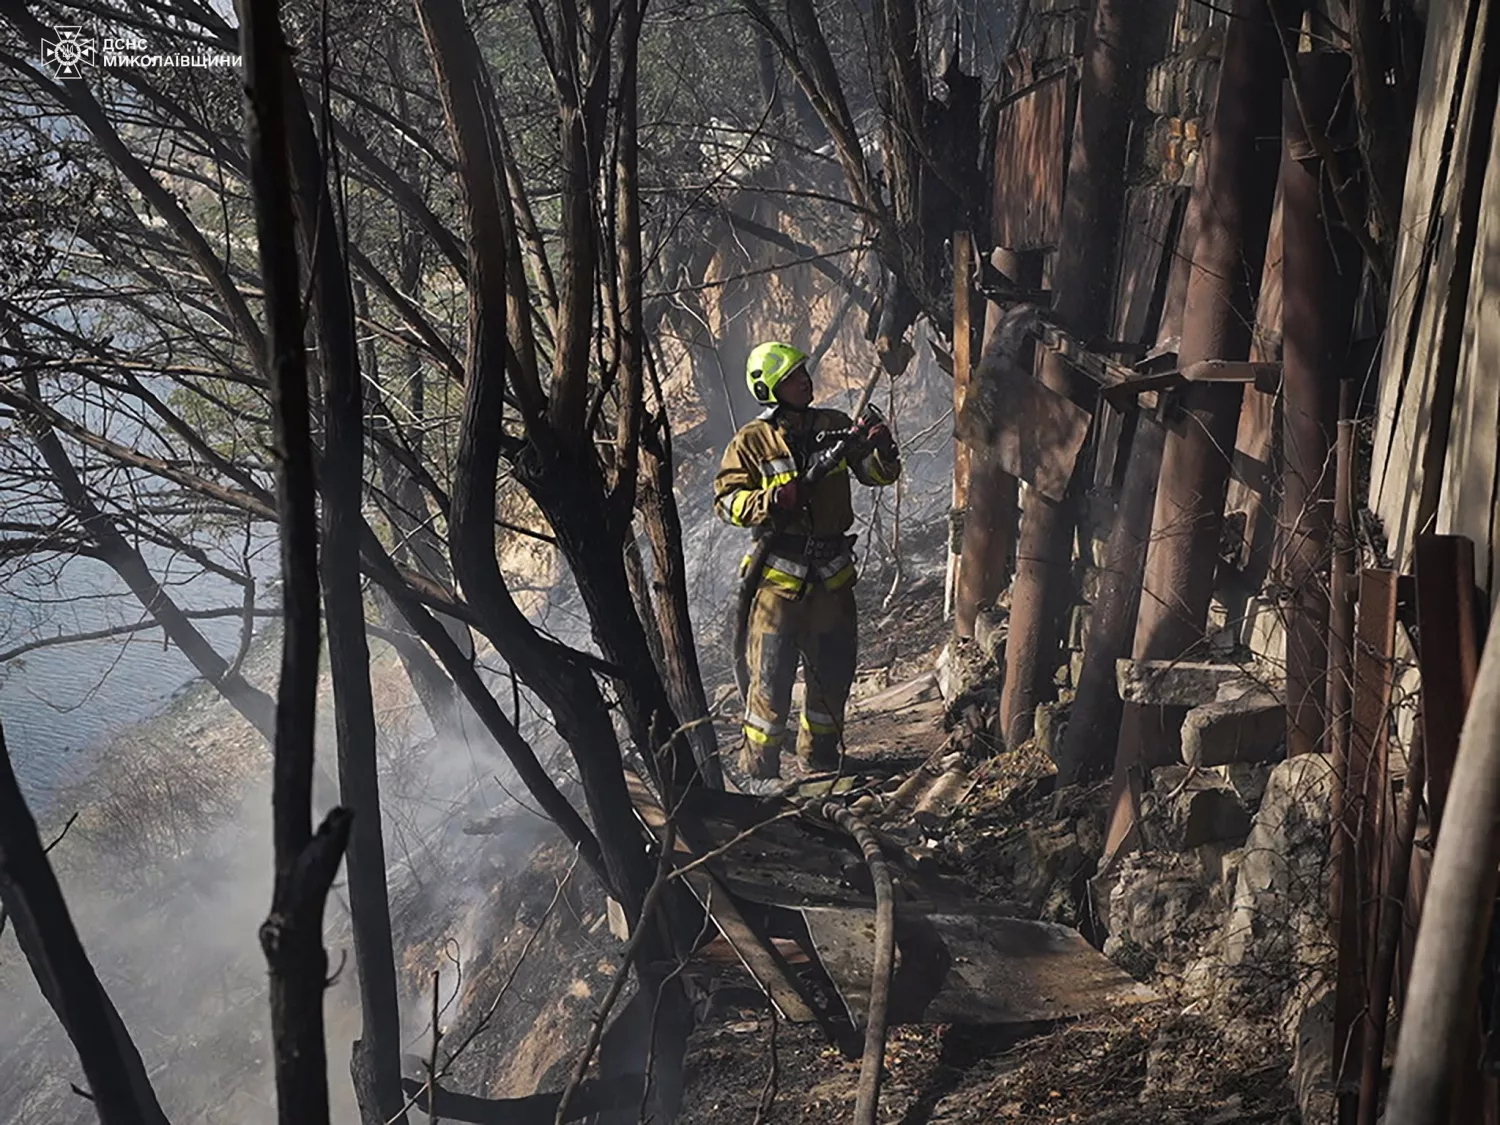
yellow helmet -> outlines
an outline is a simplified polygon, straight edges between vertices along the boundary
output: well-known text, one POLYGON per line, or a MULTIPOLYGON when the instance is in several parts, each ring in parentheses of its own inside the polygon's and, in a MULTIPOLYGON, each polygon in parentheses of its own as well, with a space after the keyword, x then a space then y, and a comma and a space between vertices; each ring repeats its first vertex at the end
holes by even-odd
POLYGON ((781 381, 806 362, 808 357, 805 353, 790 345, 778 342, 767 342, 759 345, 752 351, 747 362, 746 376, 749 389, 758 402, 768 405, 775 404, 775 389, 781 381))

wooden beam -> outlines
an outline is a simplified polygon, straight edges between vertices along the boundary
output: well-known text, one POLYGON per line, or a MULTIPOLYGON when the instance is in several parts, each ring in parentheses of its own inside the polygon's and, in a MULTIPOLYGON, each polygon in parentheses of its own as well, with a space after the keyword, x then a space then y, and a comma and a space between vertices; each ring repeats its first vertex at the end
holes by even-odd
MULTIPOLYGON (((834 1041, 841 1033, 818 1008, 798 977, 771 941, 748 923, 721 882, 705 864, 682 876, 722 934, 739 956, 746 969, 768 995, 782 1016, 791 1023, 821 1023, 834 1041)), ((627 787, 638 817, 659 839, 663 837, 667 818, 655 796, 638 776, 626 771, 627 787)), ((692 832, 679 823, 674 862, 682 867, 698 858, 691 841, 692 832)))

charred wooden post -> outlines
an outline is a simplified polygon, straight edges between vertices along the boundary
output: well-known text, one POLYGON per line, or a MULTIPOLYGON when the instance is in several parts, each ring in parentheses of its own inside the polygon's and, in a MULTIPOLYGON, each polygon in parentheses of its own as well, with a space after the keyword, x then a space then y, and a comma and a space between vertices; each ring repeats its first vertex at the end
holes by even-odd
MULTIPOLYGON (((1070 332, 1085 339, 1103 335, 1108 327, 1109 292, 1123 201, 1131 117, 1145 81, 1138 46, 1144 24, 1136 4, 1128 0, 1097 0, 1084 49, 1084 63, 1069 161, 1057 258, 1051 280, 1055 318, 1070 332)), ((1062 603, 1067 587, 1074 521, 1069 501, 1054 502, 1033 489, 1025 494, 1006 648, 1005 678, 1000 706, 1002 732, 1008 745, 1015 746, 1031 735, 1036 705, 1051 679, 1062 636, 1062 603)), ((1044 356, 1040 378, 1050 389, 1068 395, 1076 380, 1068 361, 1053 351, 1044 356)))
MULTIPOLYGON (((1181 369, 1209 359, 1245 359, 1249 352, 1255 305, 1251 279, 1261 278, 1279 168, 1264 146, 1280 134, 1280 90, 1286 67, 1267 0, 1236 0, 1225 40, 1218 94, 1189 207, 1200 229, 1187 284, 1179 360, 1181 369)), ((1132 655, 1137 659, 1178 658, 1202 640, 1220 548, 1222 517, 1242 396, 1240 384, 1203 382, 1185 388, 1166 433, 1132 655)), ((1106 860, 1115 857, 1133 836, 1142 769, 1173 754, 1182 711, 1129 704, 1124 709, 1116 758, 1114 804, 1106 844, 1106 860)))
MULTIPOLYGON (((1000 464, 990 449, 968 446, 968 475, 966 500, 962 507, 962 539, 957 591, 958 636, 972 636, 974 621, 981 606, 994 604, 1009 584, 1017 530, 1018 480, 1000 464)), ((991 259, 1000 271, 1023 287, 1041 284, 1041 263, 1038 256, 997 250, 991 259)), ((979 366, 988 362, 1003 312, 1002 307, 990 301, 986 309, 985 335, 979 366)), ((1034 349, 1029 344, 1024 347, 1024 361, 1030 364, 1034 349)))
POLYGON ((1333 480, 1328 462, 1337 429, 1339 381, 1351 341, 1361 265, 1360 248, 1340 221, 1330 196, 1333 171, 1323 167, 1307 137, 1302 110, 1333 137, 1338 131, 1326 124, 1349 116, 1343 97, 1349 70, 1348 56, 1340 52, 1319 52, 1298 57, 1299 89, 1286 88, 1283 98, 1285 149, 1282 162, 1284 303, 1283 308, 1284 374, 1282 410, 1285 465, 1278 554, 1286 606, 1286 696, 1289 755, 1320 750, 1327 725, 1325 698, 1329 604, 1320 578, 1328 552, 1333 480))
POLYGON ((317 520, 309 395, 297 250, 294 233, 283 221, 293 206, 284 83, 286 52, 277 0, 248 4, 242 31, 247 93, 247 151, 254 201, 268 324, 267 341, 284 587, 282 660, 276 707, 272 805, 275 878, 271 910, 259 933, 268 965, 279 1121, 287 1125, 327 1125, 329 1114, 323 999, 329 973, 322 928, 326 899, 349 839, 352 816, 345 808, 331 811, 315 835, 312 828, 312 783, 320 642, 317 520))

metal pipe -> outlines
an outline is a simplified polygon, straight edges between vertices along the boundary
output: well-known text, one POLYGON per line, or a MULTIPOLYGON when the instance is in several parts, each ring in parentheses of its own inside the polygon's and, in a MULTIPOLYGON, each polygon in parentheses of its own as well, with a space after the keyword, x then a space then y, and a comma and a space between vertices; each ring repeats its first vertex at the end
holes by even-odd
MULTIPOLYGON (((1280 87, 1286 68, 1267 0, 1236 0, 1225 36, 1217 99, 1190 200, 1188 222, 1197 226, 1185 297, 1179 367, 1186 368, 1205 360, 1248 358, 1256 305, 1251 279, 1261 278, 1280 165, 1260 149, 1266 138, 1280 136, 1280 87)), ((1136 659, 1177 659, 1202 642, 1217 566, 1232 452, 1237 435, 1242 389, 1238 384, 1195 383, 1188 386, 1169 413, 1131 655, 1136 659)), ((1184 709, 1130 704, 1123 709, 1115 757, 1112 803, 1101 870, 1111 866, 1137 839, 1137 814, 1145 769, 1174 758, 1184 709)))
POLYGON ((1134 631, 1164 440, 1163 426, 1147 412, 1141 409, 1135 427, 1114 523, 1101 562, 1101 573, 1082 670, 1057 763, 1059 785, 1065 785, 1107 774, 1114 753, 1124 707, 1115 684, 1117 659, 1129 656, 1134 631))
POLYGON ((1474 1034, 1473 1021, 1482 956, 1488 941, 1492 911, 1500 875, 1500 833, 1494 830, 1500 811, 1500 644, 1486 643, 1475 690, 1464 724, 1442 831, 1439 836, 1416 945, 1414 962, 1400 1029, 1395 1068, 1384 1119, 1391 1125, 1445 1125, 1455 1078, 1455 1065, 1464 1055, 1464 1042, 1474 1034))
MULTIPOLYGON (((1086 41, 1055 268, 1052 273, 1053 311, 1059 323, 1075 336, 1089 338, 1107 331, 1132 117, 1144 86, 1145 69, 1140 50, 1145 23, 1139 15, 1139 0, 1097 0, 1086 41)), ((1006 668, 1000 708, 1002 730, 1007 744, 1014 747, 1031 735, 1036 706, 1051 683, 1062 634, 1061 621, 1071 558, 1074 504, 1053 502, 1032 489, 1024 497, 1006 652, 1006 668)), ((1060 355, 1048 351, 1042 360, 1041 379, 1051 389, 1068 395, 1075 381, 1070 366, 1060 355)))
MULTIPOLYGON (((1350 348, 1361 261, 1359 246, 1338 221, 1328 191, 1330 173, 1313 154, 1296 97, 1288 84, 1283 93, 1284 148, 1281 171, 1283 195, 1283 341, 1282 435, 1285 463, 1278 548, 1279 584, 1291 598, 1286 614, 1286 694, 1289 755, 1318 751, 1324 741, 1329 607, 1317 577, 1328 549, 1332 485, 1327 461, 1339 418, 1339 374, 1350 348)), ((1333 118, 1348 79, 1349 56, 1340 52, 1318 52, 1297 57, 1302 105, 1320 124, 1333 118)))
MULTIPOLYGON (((961 519, 967 507, 971 472, 972 451, 957 435, 957 420, 961 417, 972 371, 972 299, 973 241, 968 231, 962 230, 953 234, 953 264, 954 274, 952 346, 955 430, 951 512, 953 519, 961 519)), ((960 537, 950 533, 949 552, 945 586, 944 613, 945 621, 953 614, 962 572, 962 545, 960 537)), ((974 617, 960 613, 954 625, 958 637, 972 637, 974 617)))
MULTIPOLYGON (((1195 251, 1186 295, 1179 366, 1186 368, 1204 359, 1245 359, 1249 353, 1255 301, 1252 286, 1261 276, 1279 169, 1262 146, 1281 133, 1281 87, 1286 67, 1267 0, 1236 0, 1226 33, 1217 99, 1194 193, 1204 197, 1204 220, 1195 251)), ((1191 384, 1180 397, 1180 414, 1167 433, 1133 656, 1140 658, 1176 659, 1202 641, 1220 550, 1223 505, 1226 496, 1242 396, 1239 384, 1191 384)))

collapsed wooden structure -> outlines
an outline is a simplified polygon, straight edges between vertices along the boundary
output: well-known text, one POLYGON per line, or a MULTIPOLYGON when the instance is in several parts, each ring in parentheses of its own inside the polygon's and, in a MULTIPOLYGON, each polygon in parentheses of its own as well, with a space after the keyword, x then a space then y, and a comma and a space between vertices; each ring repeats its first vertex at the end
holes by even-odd
MULTIPOLYGON (((714 924, 720 940, 789 1022, 820 1024, 830 1042, 856 1056, 855 1028, 864 1022, 874 959, 874 895, 863 860, 844 835, 802 814, 792 802, 692 788, 674 808, 676 867, 714 924)), ((890 1023, 1045 1024, 1155 999, 1155 994, 1112 964, 1069 927, 1023 919, 1012 904, 977 901, 961 883, 912 858, 889 836, 884 850, 895 874, 897 962, 893 980, 890 1023)), ((633 776, 628 780, 638 817, 660 839, 665 839, 667 814, 645 782, 633 776)), ((918 786, 896 787, 884 825, 921 805, 924 791, 939 788, 945 774, 920 776, 918 786)), ((688 972, 709 975, 725 959, 710 949, 689 964, 688 972)), ((962 792, 955 788, 946 799, 949 813, 962 792)), ((857 789, 851 778, 839 783, 846 796, 857 789)))
MULTIPOLYGON (((1114 805, 1105 866, 1134 847, 1144 778, 1177 755, 1183 706, 1116 688, 1148 665, 1207 660, 1252 663, 1285 710, 1285 753, 1327 753, 1337 774, 1332 915, 1338 952, 1335 1041, 1342 1121, 1375 1121, 1392 999, 1399 1003, 1489 614, 1500 592, 1500 91, 1500 26, 1483 0, 1431 0, 1419 73, 1410 153, 1389 176, 1402 131, 1371 139, 1370 30, 1359 5, 1177 2, 1093 6, 1092 23, 1069 5, 1040 0, 999 108, 990 230, 955 235, 955 403, 957 425, 951 589, 959 636, 972 635, 977 611, 1009 588, 1010 629, 998 726, 1012 745, 1033 735, 1033 708, 1072 705, 1064 740, 1050 749, 1065 779, 1114 770, 1114 805), (1145 27, 1169 26, 1164 44, 1136 38, 1118 22, 1125 9, 1145 27), (1147 106, 1121 137, 1109 99, 1147 106), (1343 30, 1338 49, 1308 29, 1318 22, 1343 30), (1103 293, 1076 268, 1082 254, 1106 280, 1103 293), (1077 543, 1058 538, 1063 507, 1077 543)), ((1478 1068, 1497 1040, 1477 998, 1453 1119, 1500 1120, 1500 1088, 1478 1068)))

